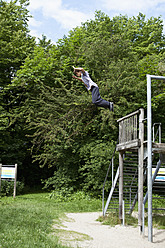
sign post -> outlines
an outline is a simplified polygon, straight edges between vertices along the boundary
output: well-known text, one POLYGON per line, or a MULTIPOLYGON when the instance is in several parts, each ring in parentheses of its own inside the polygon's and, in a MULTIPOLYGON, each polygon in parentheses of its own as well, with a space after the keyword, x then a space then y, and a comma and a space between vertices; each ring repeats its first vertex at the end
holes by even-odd
POLYGON ((1 179, 9 179, 14 180, 14 187, 13 196, 15 199, 16 193, 16 188, 17 172, 17 164, 13 165, 4 165, 0 164, 0 193, 1 191, 1 179))
POLYGON ((1 194, 1 174, 2 168, 2 164, 0 164, 0 196, 1 194))

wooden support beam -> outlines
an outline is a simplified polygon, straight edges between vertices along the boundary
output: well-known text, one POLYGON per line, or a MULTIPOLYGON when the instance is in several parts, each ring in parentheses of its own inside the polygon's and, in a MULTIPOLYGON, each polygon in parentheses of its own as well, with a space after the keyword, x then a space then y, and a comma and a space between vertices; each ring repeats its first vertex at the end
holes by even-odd
POLYGON ((133 149, 139 148, 140 144, 141 146, 140 141, 139 139, 135 139, 137 140, 134 140, 123 143, 117 145, 117 151, 122 151, 123 149, 123 151, 128 149, 135 148, 133 149))
POLYGON ((144 149, 144 122, 143 124, 144 116, 144 109, 140 109, 139 122, 139 134, 140 146, 138 150, 138 224, 140 228, 140 234, 142 234, 142 220, 143 202, 143 167, 144 149))
POLYGON ((119 219, 122 220, 122 212, 123 196, 123 152, 121 152, 123 151, 119 152, 119 219))

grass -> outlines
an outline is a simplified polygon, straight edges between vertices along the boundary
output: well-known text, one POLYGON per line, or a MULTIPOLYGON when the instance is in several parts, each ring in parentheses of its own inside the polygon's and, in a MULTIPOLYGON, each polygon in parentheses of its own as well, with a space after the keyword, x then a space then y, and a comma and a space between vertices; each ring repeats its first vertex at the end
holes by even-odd
MULTIPOLYGON (((102 224, 106 225, 115 226, 121 224, 121 221, 119 220, 119 216, 118 212, 110 212, 110 213, 105 216, 106 217, 100 216, 98 220, 98 221, 102 222, 102 224)), ((130 225, 137 226, 137 219, 129 215, 126 215, 125 218, 125 225, 130 225)))
MULTIPOLYGON (((153 226, 159 229, 165 229, 165 213, 161 214, 162 213, 153 213, 153 226)), ((145 218, 145 222, 147 226, 148 218, 145 218)))
MULTIPOLYGON (((103 223, 101 224, 113 226, 121 224, 121 220, 120 222, 118 215, 118 212, 109 212, 105 217, 101 216, 97 220, 103 223)), ((165 215, 164 211, 160 211, 154 212, 153 210, 153 215, 152 219, 153 223, 153 227, 155 227, 159 229, 165 229, 165 215)), ((125 225, 137 226, 138 224, 138 219, 128 214, 126 214, 125 217, 125 225)), ((148 226, 148 218, 146 215, 145 220, 145 225, 148 226)))
MULTIPOLYGON (((115 226, 116 225, 121 224, 121 223, 118 217, 118 213, 114 213, 112 212, 103 217, 104 216, 99 217, 98 221, 102 222, 105 225, 115 226)), ((153 213, 153 227, 155 227, 159 229, 165 229, 165 214, 153 213)), ((128 215, 126 215, 125 218, 125 225, 129 225, 136 226, 138 225, 138 220, 132 216, 128 215)), ((148 217, 145 217, 145 224, 147 227, 148 223, 148 217)))
POLYGON ((18 196, 14 199, 11 197, 6 197, 0 198, 0 213, 1 211, 0 220, 0 248, 34 248, 65 248, 59 242, 58 236, 53 228, 53 224, 60 223, 60 219, 64 216, 66 212, 81 212, 100 211, 101 201, 96 199, 91 199, 84 197, 84 199, 76 199, 76 197, 71 201, 64 202, 60 202, 54 198, 50 198, 49 193, 40 193, 36 194, 32 193, 34 194, 29 194, 18 196))
POLYGON ((88 235, 81 233, 73 231, 59 230, 55 231, 57 232, 57 235, 62 243, 64 244, 68 244, 69 241, 69 243, 77 241, 91 240, 92 238, 88 235))
MULTIPOLYGON (((63 232, 54 226, 60 225, 61 219, 65 219, 65 213, 70 212, 88 212, 101 211, 102 201, 86 195, 82 192, 78 192, 67 197, 62 196, 58 193, 51 194, 51 198, 49 193, 32 193, 18 196, 14 199, 11 197, 4 197, 0 198, 0 248, 48 248, 65 248, 66 246, 61 244, 58 237, 60 232, 63 232)), ((112 225, 120 224, 118 216, 118 213, 112 214, 112 213, 105 217, 106 218, 100 217, 99 219, 103 224, 112 225)), ((165 228, 165 216, 161 213, 155 213, 153 216, 153 225, 159 228, 165 228)), ((127 215, 125 221, 126 225, 137 225, 137 219, 136 219, 127 215)), ((77 234, 72 233, 73 238, 78 237, 77 234)), ((67 235, 71 236, 71 232, 67 235)), ((88 238, 84 236, 80 238, 88 238)), ((66 233, 63 234, 67 237, 66 233)), ((146 225, 147 223, 147 217, 146 219, 146 225)))

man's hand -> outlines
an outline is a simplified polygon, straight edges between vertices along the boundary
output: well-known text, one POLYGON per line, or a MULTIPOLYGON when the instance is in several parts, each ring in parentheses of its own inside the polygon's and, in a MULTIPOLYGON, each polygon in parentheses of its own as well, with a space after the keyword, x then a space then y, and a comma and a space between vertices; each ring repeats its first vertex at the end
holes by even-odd
POLYGON ((76 72, 76 68, 73 66, 72 66, 74 70, 74 74, 76 72))
POLYGON ((78 77, 77 77, 74 75, 72 75, 73 78, 78 80, 82 82, 84 81, 80 78, 78 77))
POLYGON ((74 75, 72 75, 73 78, 78 79, 80 79, 74 75))

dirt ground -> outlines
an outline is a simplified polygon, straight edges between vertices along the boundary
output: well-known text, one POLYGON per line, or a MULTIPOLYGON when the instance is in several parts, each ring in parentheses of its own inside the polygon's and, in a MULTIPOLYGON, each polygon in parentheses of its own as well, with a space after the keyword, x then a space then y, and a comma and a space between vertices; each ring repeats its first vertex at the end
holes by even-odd
POLYGON ((114 227, 111 227, 107 225, 102 225, 100 222, 96 221, 101 214, 97 212, 93 212, 91 213, 70 213, 66 214, 66 219, 63 221, 61 226, 54 226, 58 233, 59 238, 61 243, 70 247, 79 248, 77 247, 84 248, 143 248, 165 248, 165 230, 153 229, 153 243, 148 241, 148 231, 146 227, 145 232, 145 236, 139 235, 139 228, 137 227, 126 226, 118 225, 114 227))

